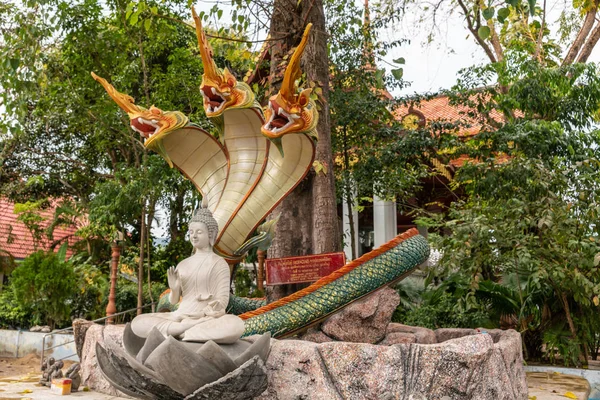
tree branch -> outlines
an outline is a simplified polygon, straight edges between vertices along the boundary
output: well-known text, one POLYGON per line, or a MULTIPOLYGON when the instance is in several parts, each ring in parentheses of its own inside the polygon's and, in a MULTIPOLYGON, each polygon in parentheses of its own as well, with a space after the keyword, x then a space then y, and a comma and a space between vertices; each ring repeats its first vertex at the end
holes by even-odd
POLYGON ((463 0, 457 0, 457 1, 463 12, 465 16, 467 23, 469 31, 471 32, 478 43, 482 48, 492 63, 494 63, 498 61, 490 48, 484 40, 480 38, 477 31, 477 27, 473 24, 473 20, 469 16, 468 8, 466 6, 463 0))
POLYGON ((591 54, 592 51, 600 38, 600 24, 597 24, 585 43, 577 59, 577 63, 585 63, 591 54))
POLYGON ((575 60, 581 48, 584 44, 586 39, 594 25, 597 9, 598 1, 594 1, 594 7, 587 13, 581 28, 578 33, 576 38, 564 59, 562 65, 567 65, 572 64, 575 60))

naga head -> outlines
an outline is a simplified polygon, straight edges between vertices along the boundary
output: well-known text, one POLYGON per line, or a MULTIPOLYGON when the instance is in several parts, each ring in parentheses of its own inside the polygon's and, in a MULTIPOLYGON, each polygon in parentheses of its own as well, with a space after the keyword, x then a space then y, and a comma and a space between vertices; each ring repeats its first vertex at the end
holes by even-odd
POLYGON ((102 85, 110 96, 119 106, 123 110, 128 114, 131 128, 145 138, 144 145, 160 153, 171 164, 169 158, 161 152, 160 143, 161 138, 170 132, 176 129, 184 126, 188 123, 188 119, 183 113, 176 111, 164 111, 153 106, 148 109, 135 104, 134 98, 126 94, 118 92, 115 88, 104 79, 91 72, 92 77, 102 85))
POLYGON ((196 13, 192 6, 192 13, 195 24, 200 53, 203 63, 204 71, 200 87, 200 91, 203 97, 203 103, 205 111, 207 117, 216 117, 222 114, 226 109, 250 107, 254 102, 254 94, 248 85, 242 82, 238 82, 231 72, 226 68, 222 70, 217 67, 213 59, 213 52, 211 47, 202 28, 201 20, 196 13))
POLYGON ((316 125, 318 121, 318 115, 316 106, 310 98, 312 89, 308 89, 302 90, 299 94, 296 80, 301 76, 300 63, 301 57, 307 43, 308 37, 312 24, 308 24, 305 29, 301 42, 295 50, 285 71, 283 81, 279 92, 275 95, 270 97, 268 104, 265 110, 265 118, 266 122, 261 129, 262 134, 273 141, 279 140, 284 135, 291 133, 305 133, 315 137, 316 135, 316 125))

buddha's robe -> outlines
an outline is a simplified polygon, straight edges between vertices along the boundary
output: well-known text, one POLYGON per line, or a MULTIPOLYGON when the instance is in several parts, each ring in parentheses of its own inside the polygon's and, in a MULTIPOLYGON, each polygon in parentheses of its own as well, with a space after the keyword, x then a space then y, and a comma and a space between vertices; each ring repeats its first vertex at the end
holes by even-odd
POLYGON ((241 337, 244 329, 244 323, 239 317, 225 313, 229 298, 229 287, 230 271, 227 262, 222 258, 213 253, 198 253, 182 261, 176 268, 179 278, 182 299, 177 310, 173 312, 144 314, 137 316, 132 322, 131 327, 134 333, 141 337, 147 337, 151 329, 155 327, 165 336, 169 335, 180 327, 185 327, 185 331, 181 336, 181 340, 188 341, 205 342, 211 339, 217 343, 232 343, 241 337))

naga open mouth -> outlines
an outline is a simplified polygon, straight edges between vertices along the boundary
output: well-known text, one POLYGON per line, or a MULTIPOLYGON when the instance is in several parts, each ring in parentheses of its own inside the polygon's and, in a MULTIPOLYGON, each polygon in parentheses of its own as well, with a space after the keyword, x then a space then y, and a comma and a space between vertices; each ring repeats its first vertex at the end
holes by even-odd
POLYGON ((271 111, 271 115, 269 119, 263 128, 268 131, 274 133, 278 133, 287 129, 293 125, 296 120, 300 118, 300 116, 296 114, 292 114, 288 113, 281 107, 276 103, 272 101, 269 101, 269 110, 271 111))
POLYGON ((220 111, 223 107, 226 101, 225 97, 224 97, 218 93, 215 87, 207 86, 203 86, 200 91, 204 99, 204 103, 207 108, 207 112, 212 113, 216 113, 220 111))
POLYGON ((136 118, 132 119, 130 125, 133 130, 141 134, 144 138, 149 138, 153 135, 160 129, 160 125, 158 124, 158 120, 148 120, 141 117, 136 118))

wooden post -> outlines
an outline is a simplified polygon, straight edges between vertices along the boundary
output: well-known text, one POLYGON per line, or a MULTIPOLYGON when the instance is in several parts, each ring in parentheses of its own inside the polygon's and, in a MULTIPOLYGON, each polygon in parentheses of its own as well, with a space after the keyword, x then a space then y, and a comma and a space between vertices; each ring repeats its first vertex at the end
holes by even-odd
POLYGON ((258 263, 257 282, 257 289, 262 292, 264 293, 264 288, 263 284, 264 278, 264 264, 266 255, 266 251, 260 250, 261 249, 257 250, 258 263))
POLYGON ((115 324, 114 318, 110 317, 117 313, 116 304, 116 293, 117 271, 119 262, 120 254, 120 247, 116 241, 111 246, 112 251, 111 272, 111 283, 109 297, 107 306, 106 311, 106 316, 111 318, 106 319, 106 324, 115 324))

